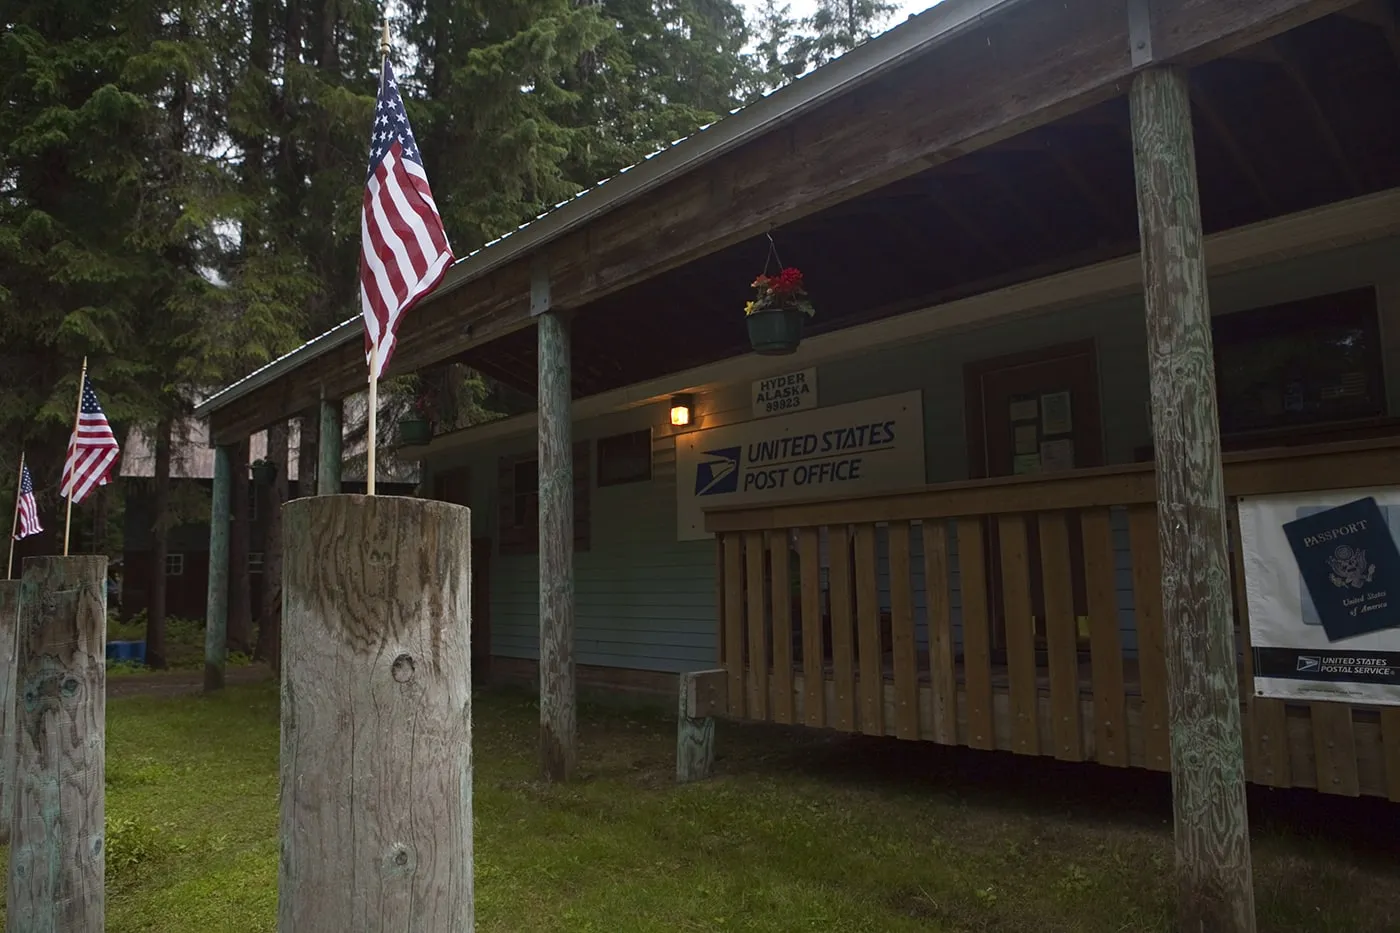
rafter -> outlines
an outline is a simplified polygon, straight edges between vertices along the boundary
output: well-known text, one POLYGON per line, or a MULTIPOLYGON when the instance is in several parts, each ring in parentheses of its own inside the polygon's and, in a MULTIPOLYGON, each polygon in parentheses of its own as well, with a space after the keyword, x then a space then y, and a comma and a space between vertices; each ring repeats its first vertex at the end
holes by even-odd
POLYGON ((1192 101, 1197 111, 1223 146, 1238 170, 1244 177, 1262 206, 1271 216, 1281 213, 1276 200, 1270 193, 1247 155, 1217 108, 1211 93, 1197 75, 1191 81, 1192 101))
POLYGON ((1392 0, 1366 0, 1341 12, 1342 16, 1378 28, 1386 40, 1398 64, 1400 64, 1400 14, 1397 14, 1396 5, 1392 0))
POLYGON ((1295 87, 1311 120, 1321 137, 1344 180, 1350 187, 1353 194, 1360 194, 1364 189, 1362 180, 1343 147, 1325 110, 1319 102, 1299 64, 1299 57, 1289 36, 1285 34, 1274 38, 1271 43, 1279 55, 1281 66, 1295 87))
MULTIPOLYGON (((1113 209, 1100 188, 1090 183, 1074 160, 1067 155, 1063 148, 1053 143, 1047 147, 1046 151, 1056 166, 1082 198, 1091 204, 1105 224, 1110 235, 1120 230, 1125 224, 1121 213, 1113 209)), ((1136 215, 1130 214, 1134 219, 1136 215)))
POLYGON ((1007 268, 1016 265, 1014 258, 995 240, 987 236, 982 228, 948 198, 942 191, 942 186, 935 179, 927 190, 927 195, 943 214, 962 230, 967 237, 975 242, 982 251, 990 255, 998 268, 1007 268))

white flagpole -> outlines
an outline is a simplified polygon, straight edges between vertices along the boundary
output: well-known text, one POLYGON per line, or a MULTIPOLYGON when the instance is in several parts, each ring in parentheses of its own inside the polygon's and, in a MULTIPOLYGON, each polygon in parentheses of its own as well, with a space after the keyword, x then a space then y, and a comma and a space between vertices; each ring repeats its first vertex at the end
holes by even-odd
MULTIPOLYGON (((70 440, 70 447, 76 443, 80 421, 83 392, 86 380, 86 374, 88 359, 84 356, 79 381, 78 398, 73 427, 73 434, 70 440)), ((76 490, 76 476, 70 476, 70 481, 67 500, 65 523, 63 556, 69 556, 69 548, 73 494, 76 490)))
POLYGON ((16 537, 18 529, 18 520, 25 465, 25 456, 22 450, 16 490, 14 513, 12 519, 12 530, 9 545, 9 554, 6 567, 7 572, 6 577, 7 581, 13 579, 12 574, 16 537))

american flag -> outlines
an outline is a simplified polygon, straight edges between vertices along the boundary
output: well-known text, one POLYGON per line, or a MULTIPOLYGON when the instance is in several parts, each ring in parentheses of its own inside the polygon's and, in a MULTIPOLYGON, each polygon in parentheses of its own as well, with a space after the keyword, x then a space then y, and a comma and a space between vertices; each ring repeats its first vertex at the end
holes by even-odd
POLYGON ((366 354, 372 365, 371 378, 378 380, 394 349, 400 316, 442 279, 453 258, 390 63, 385 59, 371 139, 369 166, 362 208, 362 241, 360 275, 362 309, 366 328, 366 354), (377 356, 371 351, 378 344, 377 356))
POLYGON ((75 503, 82 502, 94 488, 106 484, 119 455, 119 446, 88 378, 84 376, 78 421, 69 445, 62 478, 61 493, 75 503))
POLYGON ((32 479, 28 466, 22 466, 17 505, 17 529, 14 535, 15 539, 19 540, 38 533, 43 530, 39 520, 32 479))

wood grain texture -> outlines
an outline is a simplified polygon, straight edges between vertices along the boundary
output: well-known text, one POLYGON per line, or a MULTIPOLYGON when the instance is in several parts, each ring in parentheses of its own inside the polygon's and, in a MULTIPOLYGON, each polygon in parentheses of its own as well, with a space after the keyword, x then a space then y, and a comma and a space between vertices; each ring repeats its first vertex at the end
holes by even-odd
POLYGON ((1012 749, 1016 754, 1039 755, 1037 668, 1035 650, 1035 629, 1031 603, 1028 536, 1024 517, 1003 515, 998 521, 998 539, 1000 547, 1006 648, 1010 686, 1012 749))
POLYGON ((281 683, 281 855, 279 879, 279 930, 283 933, 413 931, 420 933, 469 933, 474 928, 470 607, 470 510, 435 500, 341 495, 300 499, 286 505, 284 517, 286 548, 284 662, 281 683))
POLYGON ((1394 802, 1400 802, 1400 708, 1391 707, 1381 710, 1382 756, 1387 797, 1394 802))
POLYGON ((578 763, 574 638, 574 497, 571 392, 571 345, 569 321, 558 311, 538 315, 539 424, 538 433, 538 491, 540 634, 540 769, 545 781, 568 781, 578 763))
POLYGON ((934 741, 943 744, 957 744, 957 722, 958 718, 955 644, 953 635, 947 540, 947 525, 942 521, 926 521, 922 522, 925 590, 928 617, 932 722, 931 729, 934 741))
POLYGON ((768 664, 765 618, 765 562, 764 533, 750 532, 745 534, 746 594, 746 607, 745 622, 748 647, 748 663, 747 698, 749 718, 763 720, 769 719, 768 664))
POLYGON ((793 634, 792 575, 790 537, 788 529, 778 529, 770 538, 771 582, 773 679, 774 699, 773 720, 783 724, 793 724, 795 720, 795 701, 793 693, 793 634))
POLYGON ((14 735, 15 710, 14 706, 18 623, 21 580, 0 580, 0 845, 8 845, 10 830, 10 818, 14 796, 14 780, 16 745, 14 735))
POLYGON ((984 534, 981 519, 960 519, 957 524, 959 569, 962 599, 962 622, 965 688, 967 705, 968 745, 973 748, 991 750, 996 748, 994 701, 991 678, 991 644, 984 534))
POLYGON ((895 734, 899 739, 918 740, 920 733, 919 698, 919 660, 915 629, 911 568, 910 524, 906 522, 896 522, 888 526, 892 648, 895 701, 895 734))
POLYGON ((855 560, 860 700, 860 728, 866 735, 884 735, 884 684, 877 553, 875 527, 868 523, 855 526, 855 560))
POLYGON ((1058 760, 1081 761, 1084 757, 1079 683, 1078 630, 1073 597, 1068 518, 1064 512, 1043 512, 1038 516, 1043 585, 1046 611, 1046 632, 1054 754, 1058 760))
POLYGON ((227 629, 229 598, 229 580, 231 477, 231 449, 227 446, 215 447, 211 501, 209 567, 207 587, 204 688, 206 692, 220 690, 224 684, 227 653, 227 629))
POLYGON ((1227 529, 1207 283, 1188 86, 1184 73, 1174 68, 1151 68, 1132 78, 1130 103, 1146 307, 1168 683, 1178 895, 1177 923, 1180 929, 1253 933, 1255 922, 1239 700, 1227 552, 1227 529))
POLYGON ((1142 700, 1142 720, 1147 766, 1153 770, 1170 771, 1170 742, 1167 707, 1167 682, 1164 638, 1161 615, 1161 568, 1156 511, 1152 506, 1135 506, 1129 509, 1129 525, 1139 669, 1139 681, 1142 700))
MULTIPOLYGON (((713 717, 699 714, 700 699, 697 695, 697 674, 693 672, 682 672, 678 679, 679 692, 677 756, 677 782, 684 783, 707 779, 712 774, 715 752, 714 746, 715 724, 713 717)), ((714 672, 703 672, 699 677, 703 677, 714 672)))
POLYGON ((803 647, 804 720, 808 726, 826 727, 824 658, 825 654, 823 632, 821 602, 819 536, 818 529, 807 527, 799 530, 799 561, 801 584, 801 603, 803 647))
POLYGON ((105 907, 105 728, 106 556, 30 557, 23 564, 15 674, 15 730, 7 736, 16 743, 6 928, 11 933, 101 933, 105 907))
POLYGON ((316 490, 319 495, 339 494, 341 490, 342 469, 343 404, 340 399, 322 398, 319 404, 319 433, 316 490))
POLYGON ((1357 748, 1353 726, 1352 707, 1346 704, 1329 702, 1315 702, 1310 704, 1317 777, 1317 789, 1322 792, 1354 797, 1360 794, 1357 766, 1357 748))
POLYGON ((1115 553, 1109 509, 1101 508, 1083 511, 1081 519, 1085 558, 1085 577, 1090 639, 1091 674, 1094 698, 1095 758, 1103 764, 1124 768, 1128 763, 1127 715, 1123 658, 1117 601, 1115 553))
POLYGON ((829 711, 829 725, 844 731, 853 731, 855 727, 856 708, 853 640, 854 630, 853 607, 853 585, 850 561, 850 538, 846 526, 833 526, 828 529, 830 564, 829 576, 832 634, 832 657, 834 692, 832 707, 829 711))
POLYGON ((728 673, 728 713, 734 717, 745 717, 744 616, 743 582, 744 577, 743 538, 739 533, 722 535, 725 589, 723 621, 724 629, 724 666, 728 673))

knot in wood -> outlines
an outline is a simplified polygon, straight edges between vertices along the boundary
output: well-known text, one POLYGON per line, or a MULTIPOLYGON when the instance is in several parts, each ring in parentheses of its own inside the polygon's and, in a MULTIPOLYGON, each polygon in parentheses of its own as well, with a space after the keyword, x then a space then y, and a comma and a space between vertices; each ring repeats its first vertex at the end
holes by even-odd
POLYGON ((415 665, 411 656, 406 653, 402 653, 394 661, 392 667, 392 675, 395 681, 402 684, 410 682, 413 678, 415 670, 415 665))

